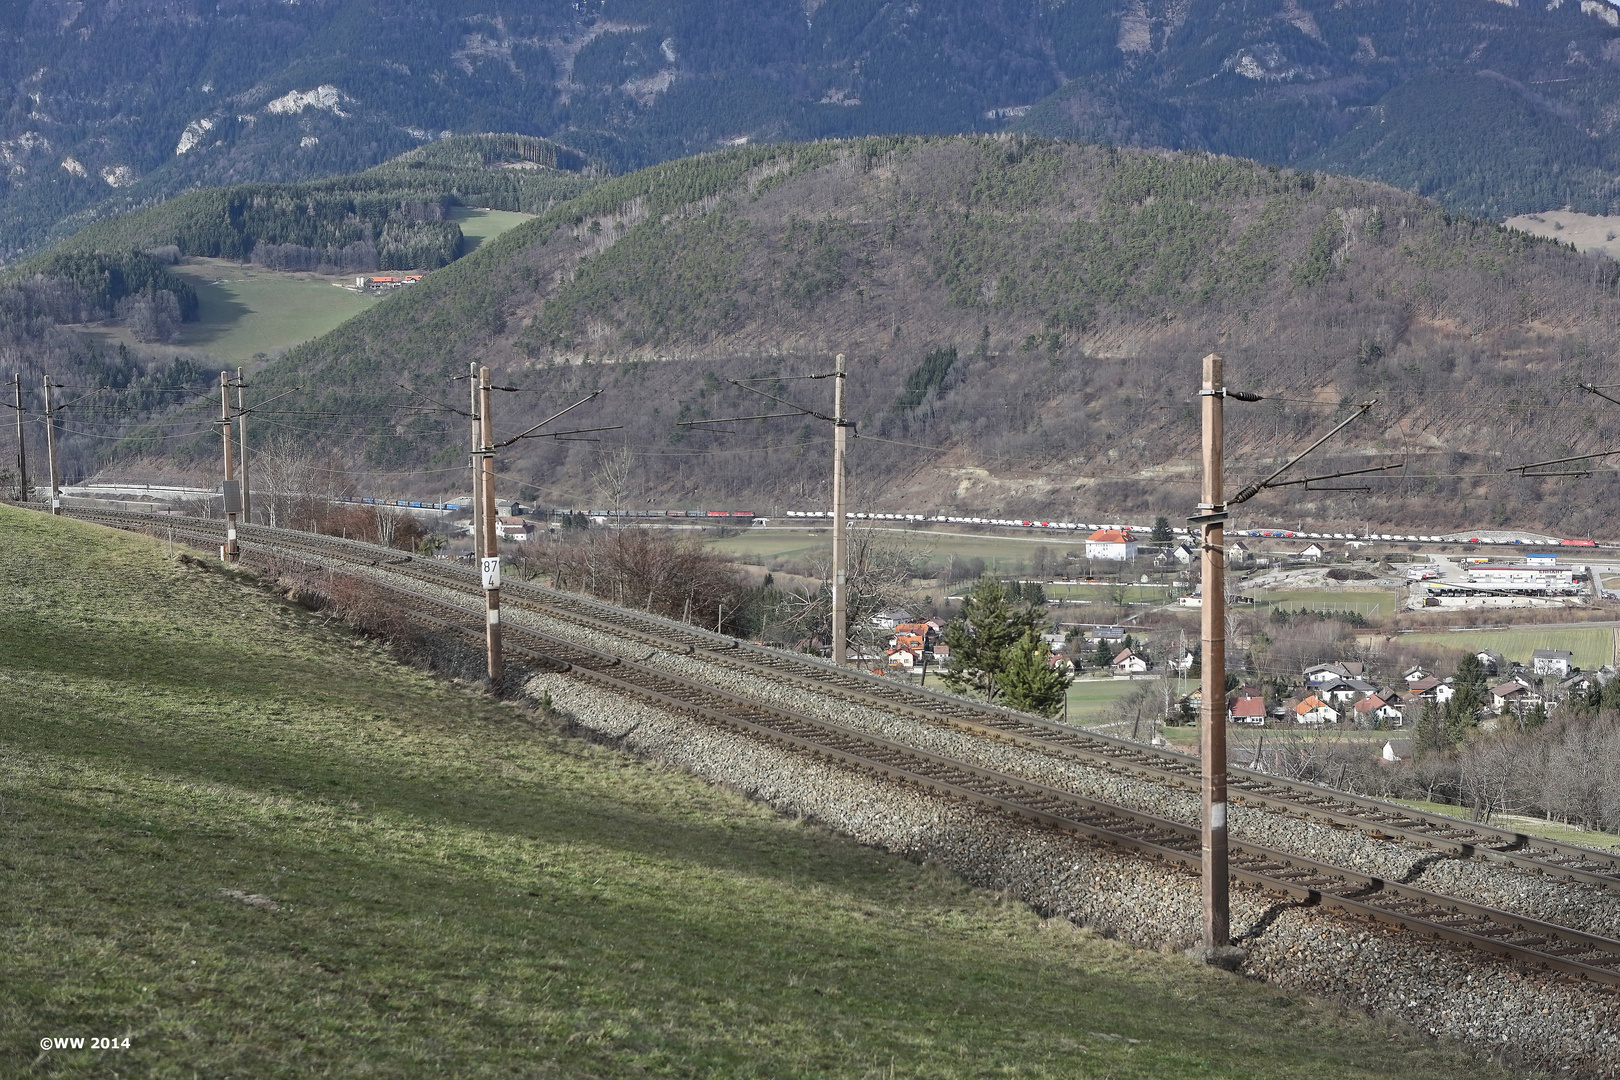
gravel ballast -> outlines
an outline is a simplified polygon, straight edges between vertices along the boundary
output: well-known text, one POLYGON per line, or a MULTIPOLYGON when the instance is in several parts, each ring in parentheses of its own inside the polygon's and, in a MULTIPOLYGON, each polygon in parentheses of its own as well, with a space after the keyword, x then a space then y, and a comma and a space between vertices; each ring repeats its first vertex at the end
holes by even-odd
MULTIPOLYGON (((1040 911, 1149 948, 1181 950, 1200 939, 1200 889, 1197 875, 822 760, 597 688, 567 675, 541 674, 528 681, 524 690, 534 700, 548 694, 553 708, 581 730, 632 752, 734 787, 783 811, 807 817, 868 844, 920 861, 937 860, 977 886, 1007 891, 1040 911)), ((1249 955, 1242 972, 1280 987, 1330 997, 1562 1076, 1620 1077, 1620 994, 1472 954, 1459 947, 1238 888, 1232 896, 1232 932, 1249 955)))
MULTIPOLYGON (((829 762, 614 693, 571 676, 542 673, 524 684, 528 697, 543 697, 584 734, 739 789, 785 812, 806 816, 868 844, 917 860, 937 860, 976 885, 1007 891, 1041 911, 1147 947, 1180 950, 1199 941, 1199 882, 1195 874, 829 762)), ((1242 972, 1281 987, 1331 997, 1561 1076, 1620 1077, 1620 993, 1474 954, 1463 948, 1238 888, 1232 898, 1233 935, 1249 954, 1242 972)), ((1195 792, 1120 774, 848 702, 692 655, 661 650, 511 605, 502 618, 713 686, 979 765, 1192 825, 1199 819, 1195 792)), ((1234 837, 1538 918, 1620 938, 1620 898, 1596 888, 1559 883, 1509 868, 1435 857, 1433 853, 1276 813, 1233 806, 1234 837)), ((365 575, 465 604, 465 594, 378 570, 365 575)))

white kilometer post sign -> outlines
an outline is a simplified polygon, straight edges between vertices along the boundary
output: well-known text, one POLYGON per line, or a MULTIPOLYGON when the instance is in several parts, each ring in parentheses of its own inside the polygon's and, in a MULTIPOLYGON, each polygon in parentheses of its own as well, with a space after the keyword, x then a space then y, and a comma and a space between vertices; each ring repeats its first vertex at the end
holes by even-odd
POLYGON ((482 577, 483 589, 488 590, 497 589, 501 587, 500 573, 501 561, 499 557, 486 557, 481 560, 482 577))

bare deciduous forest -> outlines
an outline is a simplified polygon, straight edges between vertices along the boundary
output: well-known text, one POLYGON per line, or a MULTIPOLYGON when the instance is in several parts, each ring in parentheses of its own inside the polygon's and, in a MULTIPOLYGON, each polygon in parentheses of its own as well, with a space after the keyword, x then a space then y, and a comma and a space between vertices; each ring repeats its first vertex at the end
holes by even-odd
MULTIPOLYGON (((1363 399, 1380 403, 1320 461, 1324 470, 1401 461, 1405 470, 1364 482, 1372 492, 1281 491, 1251 503, 1256 518, 1441 527, 1533 526, 1575 536, 1602 530, 1617 492, 1612 473, 1524 480, 1513 465, 1613 447, 1620 436, 1620 409, 1579 391, 1578 382, 1620 382, 1614 371, 1620 266, 1488 223, 1452 217, 1433 203, 1375 184, 1206 155, 1157 153, 1002 137, 862 141, 748 148, 674 162, 605 181, 263 370, 260 385, 306 387, 256 429, 330 447, 381 485, 428 495, 460 485, 465 425, 398 389, 400 381, 439 401, 461 401, 468 361, 490 362, 500 383, 532 391, 500 397, 499 425, 512 435, 595 388, 607 392, 568 417, 575 427, 624 425, 592 442, 522 442, 501 463, 514 495, 545 505, 590 504, 607 454, 633 454, 621 496, 626 506, 742 505, 758 510, 825 505, 829 427, 813 419, 776 418, 702 429, 681 422, 785 411, 732 381, 825 411, 831 403, 827 383, 789 380, 829 370, 834 351, 850 355, 849 403, 859 426, 850 465, 870 507, 1070 516, 1178 513, 1194 498, 1197 364, 1205 351, 1223 352, 1231 385, 1267 395, 1263 404, 1229 407, 1229 475, 1245 479, 1327 429, 1363 399)), ((129 461, 146 453, 206 462, 214 452, 193 411, 101 442, 81 462, 129 461)))

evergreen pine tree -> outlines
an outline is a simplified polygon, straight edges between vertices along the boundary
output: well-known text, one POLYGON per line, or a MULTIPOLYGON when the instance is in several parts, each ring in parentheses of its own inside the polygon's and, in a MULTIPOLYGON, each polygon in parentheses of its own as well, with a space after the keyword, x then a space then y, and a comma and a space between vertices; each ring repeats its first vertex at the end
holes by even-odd
POLYGON ((1173 538, 1172 528, 1169 520, 1166 516, 1160 515, 1155 520, 1150 536, 1152 542, 1158 544, 1166 544, 1171 542, 1173 538))
POLYGON ((1417 723, 1414 742, 1415 753, 1420 756, 1429 753, 1443 753, 1452 749, 1454 744, 1447 721, 1446 710, 1441 709, 1432 701, 1426 701, 1417 723))
POLYGON ((999 693, 994 674, 1002 669, 1008 649, 1044 617, 1044 611, 1035 607, 1013 608, 1005 584, 987 573, 968 591, 959 615, 946 626, 943 637, 950 650, 950 659, 942 677, 953 689, 975 688, 993 699, 999 693))
POLYGON ((994 674, 994 680, 1001 693, 1002 701, 1007 707, 1051 717, 1061 709, 1070 679, 1067 674, 1056 669, 1049 663, 1050 650, 1035 627, 1031 626, 1004 654, 1002 666, 994 674))

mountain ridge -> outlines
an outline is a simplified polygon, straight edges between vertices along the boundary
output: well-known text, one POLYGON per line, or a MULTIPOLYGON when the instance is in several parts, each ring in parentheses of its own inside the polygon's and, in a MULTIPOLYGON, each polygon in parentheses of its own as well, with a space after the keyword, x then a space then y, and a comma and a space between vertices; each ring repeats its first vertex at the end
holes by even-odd
MULTIPOLYGON (((1214 348, 1227 356, 1232 384, 1266 393, 1272 402, 1234 418, 1229 442, 1235 470, 1256 469, 1365 397, 1390 402, 1323 462, 1408 461, 1404 479, 1370 481, 1370 508, 1352 493, 1290 499, 1290 513, 1337 520, 1405 514, 1421 503, 1462 524, 1508 518, 1573 526, 1601 511, 1564 481, 1511 479, 1507 465, 1592 449, 1620 434, 1620 418, 1587 406, 1574 383, 1610 377, 1620 267, 1375 184, 1215 157, 1002 138, 880 139, 732 150, 608 180, 265 369, 262 385, 305 385, 306 408, 354 418, 382 413, 354 460, 371 469, 447 468, 465 453, 460 423, 391 410, 398 381, 435 396, 471 362, 489 363, 504 383, 542 392, 500 406, 515 430, 544 418, 540 403, 611 390, 574 414, 580 427, 628 424, 604 445, 520 446, 502 468, 528 491, 588 496, 599 457, 619 438, 638 456, 639 487, 655 498, 817 500, 825 479, 815 424, 778 421, 742 425, 746 438, 679 426, 684 421, 758 413, 762 404, 728 380, 790 378, 822 371, 835 350, 851 355, 851 409, 861 433, 857 484, 878 504, 986 509, 1017 496, 1030 513, 1173 510, 1192 475, 1197 357, 1214 348), (918 376, 940 349, 953 353, 941 376, 918 376)), ((1614 477, 1599 475, 1582 491, 1607 493, 1614 477)))
POLYGON ((1203 0, 1136 0, 1113 9, 1033 0, 930 0, 901 6, 868 0, 706 0, 440 4, 409 0, 382 9, 350 0, 301 5, 249 0, 207 5, 181 0, 136 5, 87 0, 77 6, 17 0, 0 18, 0 259, 12 260, 75 225, 202 186, 297 181, 355 172, 446 133, 506 130, 553 139, 617 172, 734 143, 999 130, 1234 154, 1280 164, 1348 170, 1432 195, 1456 210, 1492 217, 1565 205, 1602 213, 1614 203, 1620 151, 1610 103, 1620 89, 1620 31, 1595 4, 1505 6, 1488 0, 1262 0, 1238 6, 1203 0), (1507 80, 1492 107, 1448 91, 1399 94, 1415 80, 1439 72, 1487 70, 1507 80), (1479 137, 1426 157, 1411 148, 1452 120, 1494 135, 1482 145, 1539 147, 1535 154, 1501 154, 1481 179, 1479 137), (1379 138, 1376 112, 1400 119, 1404 138, 1379 138))

